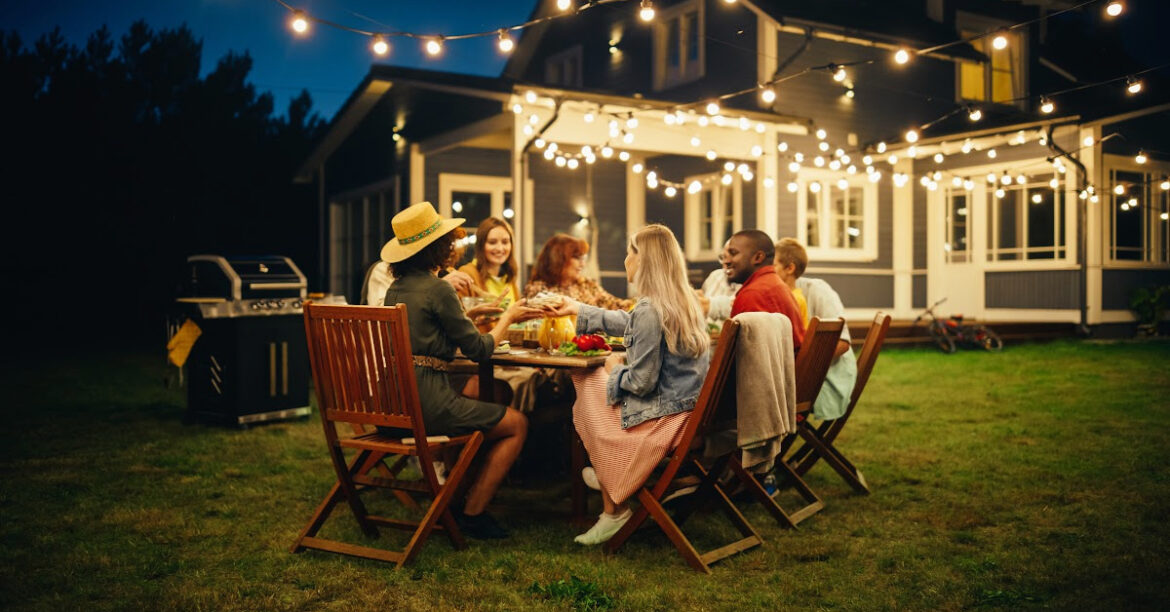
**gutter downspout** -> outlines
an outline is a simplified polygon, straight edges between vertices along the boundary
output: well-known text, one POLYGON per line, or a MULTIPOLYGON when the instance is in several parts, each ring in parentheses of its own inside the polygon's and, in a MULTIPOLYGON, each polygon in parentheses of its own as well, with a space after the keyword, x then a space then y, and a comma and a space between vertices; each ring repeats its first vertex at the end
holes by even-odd
MULTIPOLYGON (((1091 331, 1087 323, 1087 244, 1086 224, 1087 220, 1087 200, 1082 202, 1078 196, 1078 225, 1077 229, 1078 253, 1078 263, 1080 282, 1079 300, 1080 320, 1078 330, 1081 335, 1086 337, 1090 335, 1091 331)), ((1047 128, 1046 135, 1049 149, 1057 154, 1048 161, 1062 157, 1066 158, 1076 165, 1078 169, 1079 184, 1077 190, 1077 195, 1087 188, 1087 169, 1081 161, 1059 146, 1054 139, 1054 126, 1050 124, 1047 128)))

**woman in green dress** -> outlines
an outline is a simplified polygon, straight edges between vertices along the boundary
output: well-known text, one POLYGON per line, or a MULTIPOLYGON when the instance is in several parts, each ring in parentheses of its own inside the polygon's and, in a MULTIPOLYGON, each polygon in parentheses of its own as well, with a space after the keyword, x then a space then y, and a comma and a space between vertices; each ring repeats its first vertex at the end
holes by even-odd
POLYGON ((429 435, 462 435, 478 430, 484 432, 488 444, 481 468, 469 490, 463 508, 454 514, 466 534, 479 538, 504 538, 508 534, 484 509, 522 448, 527 432, 527 421, 523 414, 513 408, 464 397, 455 391, 448 378, 447 367, 458 348, 467 358, 477 362, 489 359, 511 323, 542 316, 542 311, 525 306, 523 301, 512 303, 489 333, 480 334, 464 314, 459 298, 451 285, 437 278, 436 273, 451 253, 454 243, 452 231, 463 223, 463 219, 441 219, 430 203, 424 202, 412 206, 395 215, 391 223, 395 236, 381 250, 382 259, 388 262, 395 280, 387 291, 384 304, 402 304, 406 305, 415 371, 424 423, 429 435))

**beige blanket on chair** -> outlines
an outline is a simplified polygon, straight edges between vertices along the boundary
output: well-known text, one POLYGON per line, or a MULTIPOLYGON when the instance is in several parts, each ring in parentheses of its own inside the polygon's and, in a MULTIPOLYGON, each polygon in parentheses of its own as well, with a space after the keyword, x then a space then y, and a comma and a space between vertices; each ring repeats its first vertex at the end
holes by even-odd
POLYGON ((758 473, 770 470, 785 435, 796 432, 796 395, 794 369, 794 352, 791 322, 787 316, 774 313, 750 312, 737 315, 734 319, 741 324, 736 357, 737 427, 737 445, 742 451, 742 465, 758 473))

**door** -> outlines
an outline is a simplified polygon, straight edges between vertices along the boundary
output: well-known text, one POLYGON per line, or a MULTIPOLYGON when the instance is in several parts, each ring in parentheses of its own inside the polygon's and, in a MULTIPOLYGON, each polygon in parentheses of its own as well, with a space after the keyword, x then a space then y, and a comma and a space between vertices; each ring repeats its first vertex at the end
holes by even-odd
POLYGON ((943 188, 928 193, 928 254, 927 303, 931 304, 945 297, 947 301, 935 314, 942 316, 957 312, 969 317, 980 318, 984 315, 985 293, 983 262, 985 255, 984 242, 979 238, 985 235, 985 216, 982 212, 987 188, 975 184, 971 190, 963 187, 943 188))

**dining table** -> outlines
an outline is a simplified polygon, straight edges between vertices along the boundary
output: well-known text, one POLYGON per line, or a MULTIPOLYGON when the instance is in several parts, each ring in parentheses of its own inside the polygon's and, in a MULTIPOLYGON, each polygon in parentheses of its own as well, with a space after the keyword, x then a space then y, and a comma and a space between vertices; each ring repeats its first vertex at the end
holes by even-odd
MULTIPOLYGON (((520 366, 559 369, 590 368, 603 367, 610 352, 594 355, 567 355, 549 352, 541 348, 517 347, 509 350, 495 352, 490 359, 477 363, 460 356, 456 358, 452 365, 455 370, 469 373, 474 371, 479 376, 479 400, 494 402, 494 366, 520 366)), ((587 508, 586 487, 581 474, 585 464, 585 449, 575 429, 571 428, 570 454, 571 460, 570 468, 571 496, 570 521, 575 524, 592 524, 586 515, 587 508)))

